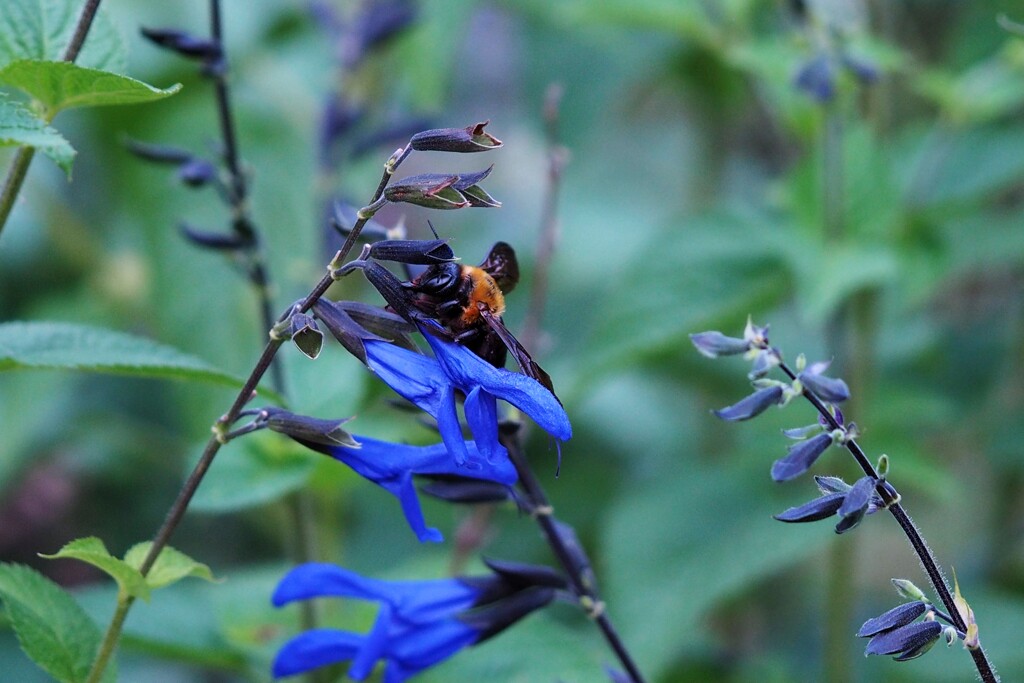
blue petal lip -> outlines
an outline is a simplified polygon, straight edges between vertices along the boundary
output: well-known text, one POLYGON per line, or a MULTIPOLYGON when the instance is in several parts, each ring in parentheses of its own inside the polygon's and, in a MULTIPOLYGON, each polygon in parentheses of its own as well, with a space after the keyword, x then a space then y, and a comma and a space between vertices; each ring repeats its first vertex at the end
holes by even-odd
POLYGON ((348 660, 355 656, 365 641, 365 636, 349 632, 330 629, 318 629, 308 631, 287 642, 278 652, 274 660, 272 670, 275 678, 294 675, 316 668, 348 660))
POLYGON ((443 340, 425 331, 424 336, 434 352, 437 363, 452 383, 467 393, 477 386, 520 409, 552 436, 562 441, 572 439, 572 429, 567 414, 553 394, 537 381, 524 375, 493 366, 463 346, 443 340))

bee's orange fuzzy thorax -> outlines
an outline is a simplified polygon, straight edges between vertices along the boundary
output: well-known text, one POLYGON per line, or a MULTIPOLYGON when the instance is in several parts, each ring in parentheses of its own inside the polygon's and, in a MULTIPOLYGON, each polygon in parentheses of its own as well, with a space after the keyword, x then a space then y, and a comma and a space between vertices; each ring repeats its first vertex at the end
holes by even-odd
POLYGON ((464 266, 463 273, 471 279, 472 287, 468 295, 468 304, 463 313, 461 321, 464 325, 470 325, 475 323, 479 320, 480 314, 478 305, 482 303, 486 305, 490 312, 497 316, 501 316, 504 312, 505 308, 504 296, 494 279, 485 271, 476 267, 464 266))

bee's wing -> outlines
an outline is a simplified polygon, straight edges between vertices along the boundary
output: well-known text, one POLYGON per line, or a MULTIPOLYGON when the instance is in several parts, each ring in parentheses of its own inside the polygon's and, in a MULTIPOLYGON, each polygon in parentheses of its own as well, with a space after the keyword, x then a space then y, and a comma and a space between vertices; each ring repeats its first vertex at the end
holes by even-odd
POLYGON ((497 242, 493 246, 485 259, 479 267, 490 275, 495 281, 501 291, 506 294, 512 291, 518 282, 520 277, 517 258, 513 249, 510 245, 504 242, 497 242))
POLYGON ((481 315, 491 329, 501 340, 515 360, 524 374, 536 380, 551 392, 554 397, 558 400, 557 396, 554 391, 550 376, 532 358, 522 345, 505 326, 501 318, 481 306, 481 315))

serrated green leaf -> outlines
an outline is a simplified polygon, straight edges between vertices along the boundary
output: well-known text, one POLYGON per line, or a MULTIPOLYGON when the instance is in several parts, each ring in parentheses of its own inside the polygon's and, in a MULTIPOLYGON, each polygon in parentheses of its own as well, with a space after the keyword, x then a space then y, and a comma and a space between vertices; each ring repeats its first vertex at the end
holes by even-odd
MULTIPOLYGON (((83 3, 79 0, 3 0, 0 4, 0 66, 19 59, 60 60, 74 32, 83 3)), ((117 72, 125 71, 127 50, 123 38, 102 7, 94 18, 85 42, 76 62, 83 66, 117 72)))
POLYGON ((0 146, 26 146, 35 148, 48 156, 70 175, 72 163, 76 153, 68 141, 57 131, 18 102, 11 100, 0 94, 0 146))
MULTIPOLYGON (((156 561, 144 580, 150 588, 157 589, 172 584, 184 578, 191 576, 211 581, 215 580, 210 569, 207 565, 200 563, 168 545, 160 553, 156 561)), ((152 542, 148 541, 134 545, 126 554, 124 562, 135 569, 139 569, 152 546, 152 542)))
POLYGON ((45 107, 50 118, 59 111, 70 108, 147 103, 173 95, 180 90, 181 85, 177 84, 166 89, 160 89, 129 77, 65 62, 34 60, 17 60, 0 69, 0 83, 20 89, 38 101, 45 107))
POLYGON ((218 459, 204 479, 190 506, 191 511, 216 513, 240 510, 272 502, 300 488, 306 484, 321 457, 290 442, 276 438, 261 438, 262 435, 253 435, 237 442, 238 448, 218 459))
POLYGON ((50 559, 68 558, 80 560, 96 567, 110 575, 117 583, 122 593, 143 599, 148 602, 150 595, 149 586, 136 567, 110 554, 102 541, 96 537, 88 537, 74 540, 68 543, 56 553, 51 555, 39 554, 43 557, 50 559))
MULTIPOLYGON (((3 601, 7 615, 23 649, 30 658, 61 683, 80 683, 86 679, 101 640, 100 630, 70 595, 44 576, 25 566, 0 563, 0 597, 3 601)), ((103 681, 114 681, 114 673, 110 667, 103 681)))
POLYGON ((75 324, 47 322, 11 322, 0 324, 0 371, 27 368, 69 369, 147 377, 168 377, 206 381, 226 385, 239 386, 242 381, 214 368, 197 358, 144 338, 105 329, 75 324))

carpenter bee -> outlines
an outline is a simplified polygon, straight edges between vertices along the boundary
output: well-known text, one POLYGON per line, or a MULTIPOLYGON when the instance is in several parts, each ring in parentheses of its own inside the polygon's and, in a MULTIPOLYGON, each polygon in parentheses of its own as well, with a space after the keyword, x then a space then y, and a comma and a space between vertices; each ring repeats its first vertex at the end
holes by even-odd
POLYGON ((550 377, 532 358, 523 346, 504 325, 501 317, 505 310, 504 296, 513 290, 519 279, 519 268, 514 250, 506 242, 496 242, 480 266, 470 266, 451 261, 432 265, 410 281, 402 283, 403 287, 413 294, 411 303, 418 311, 442 324, 456 342, 462 344, 493 365, 503 368, 506 358, 506 350, 510 352, 524 374, 538 381, 555 395, 550 377))

